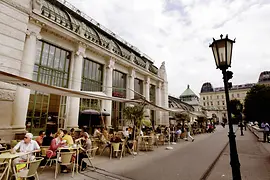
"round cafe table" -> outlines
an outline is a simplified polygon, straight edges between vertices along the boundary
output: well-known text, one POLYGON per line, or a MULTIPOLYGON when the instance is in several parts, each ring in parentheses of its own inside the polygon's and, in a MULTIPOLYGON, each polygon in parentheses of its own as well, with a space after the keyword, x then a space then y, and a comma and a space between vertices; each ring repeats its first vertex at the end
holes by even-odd
POLYGON ((0 154, 0 160, 4 162, 8 162, 8 168, 7 173, 6 180, 8 180, 10 170, 11 170, 12 159, 16 159, 15 158, 29 154, 30 153, 25 153, 21 152, 13 154, 9 152, 5 152, 5 153, 0 154))

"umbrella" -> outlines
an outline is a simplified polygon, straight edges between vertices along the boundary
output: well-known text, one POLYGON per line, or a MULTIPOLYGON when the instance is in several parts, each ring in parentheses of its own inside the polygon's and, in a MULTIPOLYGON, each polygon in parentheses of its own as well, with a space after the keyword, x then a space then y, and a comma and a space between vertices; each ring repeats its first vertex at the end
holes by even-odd
POLYGON ((98 110, 89 109, 88 110, 84 110, 80 113, 85 114, 98 115, 100 115, 100 112, 96 111, 98 110))

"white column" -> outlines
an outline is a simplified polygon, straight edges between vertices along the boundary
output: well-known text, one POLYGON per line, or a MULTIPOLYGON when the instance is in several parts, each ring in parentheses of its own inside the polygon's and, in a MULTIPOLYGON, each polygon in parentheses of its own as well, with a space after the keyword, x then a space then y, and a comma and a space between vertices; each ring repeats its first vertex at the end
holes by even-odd
MULTIPOLYGON (((83 64, 83 60, 85 56, 85 48, 84 46, 80 44, 77 50, 72 63, 73 65, 73 71, 71 76, 72 78, 71 84, 72 83, 71 87, 72 89, 80 91, 81 87, 81 80, 83 64)), ((79 109, 80 102, 80 98, 72 97, 70 97, 68 117, 67 124, 67 128, 76 128, 78 127, 79 109)))
MULTIPOLYGON (((156 104, 157 106, 161 106, 162 108, 161 97, 161 91, 162 83, 160 82, 158 82, 156 88, 156 104)), ((156 124, 159 125, 161 124, 161 120, 162 116, 161 113, 163 112, 159 111, 156 111, 156 124)))
MULTIPOLYGON (((34 66, 36 55, 36 43, 37 39, 41 39, 39 33, 41 29, 40 26, 34 25, 36 24, 29 23, 27 29, 25 42, 22 61, 21 62, 21 66, 19 75, 22 77, 33 80, 32 79, 32 78, 34 66)), ((25 123, 27 114, 29 99, 30 93, 30 89, 23 88, 18 86, 16 91, 15 98, 13 104, 13 113, 12 124, 11 124, 13 129, 21 130, 25 129, 25 123)))
POLYGON ((135 72, 135 68, 134 70, 133 68, 129 70, 128 81, 129 82, 128 85, 127 89, 128 93, 127 92, 128 96, 128 99, 134 99, 134 94, 135 96, 134 89, 134 84, 135 72))
MULTIPOLYGON (((144 88, 144 95, 146 100, 149 101, 150 101, 150 79, 148 75, 145 79, 144 88)), ((146 117, 150 118, 150 110, 148 109, 146 109, 145 114, 146 117)))
MULTIPOLYGON (((164 99, 163 106, 164 108, 168 108, 168 82, 166 81, 164 82, 163 83, 163 101, 164 99)), ((169 125, 169 112, 163 112, 162 124, 167 125, 169 125)))
MULTIPOLYGON (((113 72, 115 61, 115 60, 111 58, 108 62, 107 64, 106 71, 106 85, 105 90, 106 88, 105 92, 108 97, 112 97, 112 78, 113 72)), ((111 115, 112 111, 112 101, 108 100, 106 100, 105 103, 105 108, 106 112, 110 113, 111 115)), ((106 126, 109 127, 111 126, 111 116, 106 116, 106 126)))

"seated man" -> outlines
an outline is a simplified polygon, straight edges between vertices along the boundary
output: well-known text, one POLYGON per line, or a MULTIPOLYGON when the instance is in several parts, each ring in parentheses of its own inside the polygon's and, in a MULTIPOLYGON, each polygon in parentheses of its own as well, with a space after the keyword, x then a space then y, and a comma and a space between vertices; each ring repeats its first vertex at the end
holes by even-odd
MULTIPOLYGON (((79 165, 81 165, 81 162, 83 158, 87 158, 88 156, 86 155, 86 151, 90 149, 91 149, 92 145, 92 143, 90 139, 89 138, 89 134, 86 132, 84 132, 82 139, 84 142, 83 147, 81 147, 82 151, 79 154, 79 165)), ((82 164, 82 169, 80 170, 84 171, 86 169, 87 165, 84 161, 82 164)))
POLYGON ((37 142, 33 140, 32 141, 33 135, 32 133, 26 133, 24 140, 20 141, 12 150, 11 148, 11 153, 17 153, 15 152, 19 149, 20 152, 29 153, 28 155, 25 155, 17 158, 13 160, 13 163, 16 164, 20 162, 26 162, 29 155, 29 160, 31 161, 35 159, 35 156, 31 153, 40 152, 40 148, 37 142))

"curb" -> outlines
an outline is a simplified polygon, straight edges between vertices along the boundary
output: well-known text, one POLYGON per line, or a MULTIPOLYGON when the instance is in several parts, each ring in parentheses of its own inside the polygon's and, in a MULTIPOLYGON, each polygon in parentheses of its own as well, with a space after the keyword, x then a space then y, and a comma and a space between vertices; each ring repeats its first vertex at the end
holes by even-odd
POLYGON ((257 138, 257 139, 260 143, 260 137, 255 133, 253 129, 252 130, 250 126, 248 126, 249 131, 253 133, 257 138))
MULTIPOLYGON (((229 139, 227 143, 226 143, 224 147, 213 162, 208 168, 205 172, 200 179, 201 180, 207 180, 207 179, 211 172, 214 167, 221 156, 229 144, 229 139)), ((237 127, 234 132, 235 133, 240 129, 237 127)))
POLYGON ((200 179, 201 180, 206 180, 210 174, 212 170, 216 164, 217 162, 220 158, 223 153, 229 144, 229 140, 225 145, 224 147, 213 162, 208 168, 205 172, 200 179))

